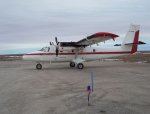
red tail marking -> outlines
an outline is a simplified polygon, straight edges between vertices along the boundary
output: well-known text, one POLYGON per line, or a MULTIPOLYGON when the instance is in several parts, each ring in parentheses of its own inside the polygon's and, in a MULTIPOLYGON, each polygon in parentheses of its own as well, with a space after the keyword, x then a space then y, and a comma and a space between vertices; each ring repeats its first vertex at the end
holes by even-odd
POLYGON ((133 53, 137 52, 138 43, 139 35, 139 31, 136 31, 135 34, 133 44, 132 48, 131 53, 133 53))

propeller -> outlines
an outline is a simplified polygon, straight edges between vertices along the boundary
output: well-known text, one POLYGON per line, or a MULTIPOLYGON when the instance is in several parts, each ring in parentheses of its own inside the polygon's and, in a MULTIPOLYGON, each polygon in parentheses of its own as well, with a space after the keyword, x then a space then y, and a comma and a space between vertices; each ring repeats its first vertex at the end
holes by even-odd
MULTIPOLYGON (((54 46, 58 46, 59 43, 57 37, 55 37, 55 38, 56 45, 54 46)), ((53 42, 49 42, 50 45, 54 45, 54 43, 53 42)))
POLYGON ((59 52, 59 43, 57 37, 55 37, 56 47, 56 58, 58 56, 59 52))
POLYGON ((57 39, 57 37, 55 37, 55 40, 56 44, 55 46, 53 42, 49 42, 50 46, 52 45, 56 47, 56 52, 55 50, 56 54, 56 58, 58 56, 59 52, 59 43, 57 39))
POLYGON ((59 43, 57 37, 55 37, 55 41, 58 46, 59 43))

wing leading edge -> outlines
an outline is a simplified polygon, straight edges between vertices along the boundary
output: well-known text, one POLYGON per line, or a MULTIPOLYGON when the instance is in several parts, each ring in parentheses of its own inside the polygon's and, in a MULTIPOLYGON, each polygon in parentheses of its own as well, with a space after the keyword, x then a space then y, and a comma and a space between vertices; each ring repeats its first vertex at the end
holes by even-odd
POLYGON ((120 36, 117 35, 112 33, 104 32, 100 32, 96 33, 81 40, 75 43, 78 45, 87 45, 87 46, 102 42, 105 42, 107 40, 113 39, 113 40, 118 37, 120 36))
POLYGON ((60 42, 61 44, 61 46, 67 47, 65 46, 79 47, 83 47, 91 45, 102 42, 105 42, 107 40, 113 39, 113 40, 118 37, 120 36, 117 35, 112 33, 106 32, 100 32, 96 33, 85 38, 77 42, 60 42))

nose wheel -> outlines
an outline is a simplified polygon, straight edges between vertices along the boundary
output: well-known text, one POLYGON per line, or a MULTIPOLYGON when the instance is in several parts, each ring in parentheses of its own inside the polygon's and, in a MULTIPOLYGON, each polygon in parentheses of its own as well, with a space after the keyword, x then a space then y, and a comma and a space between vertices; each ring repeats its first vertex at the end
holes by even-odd
POLYGON ((74 62, 70 62, 70 67, 75 67, 75 63, 74 62))
POLYGON ((39 62, 36 66, 36 69, 40 70, 41 68, 42 70, 42 66, 39 62))

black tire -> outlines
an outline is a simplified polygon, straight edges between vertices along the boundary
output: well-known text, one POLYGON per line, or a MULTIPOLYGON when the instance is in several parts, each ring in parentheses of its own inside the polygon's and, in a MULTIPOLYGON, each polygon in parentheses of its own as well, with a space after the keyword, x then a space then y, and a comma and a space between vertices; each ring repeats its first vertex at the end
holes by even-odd
POLYGON ((70 67, 75 67, 75 63, 74 62, 70 62, 70 67))
POLYGON ((85 66, 81 63, 77 64, 77 66, 78 69, 83 69, 84 67, 85 66))
POLYGON ((36 69, 41 70, 42 68, 42 66, 39 62, 36 66, 36 69))

